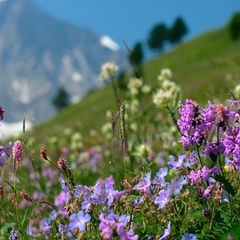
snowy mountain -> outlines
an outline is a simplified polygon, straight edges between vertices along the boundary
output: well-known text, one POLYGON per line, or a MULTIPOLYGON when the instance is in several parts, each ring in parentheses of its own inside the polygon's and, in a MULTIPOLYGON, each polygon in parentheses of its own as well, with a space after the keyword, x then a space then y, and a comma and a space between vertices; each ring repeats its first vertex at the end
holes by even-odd
POLYGON ((0 2, 0 103, 6 111, 5 116, 5 120, 9 122, 21 121, 23 114, 31 121, 39 122, 45 120, 53 115, 55 111, 51 102, 57 91, 62 85, 70 95, 73 102, 79 101, 90 89, 101 87, 101 83, 98 78, 102 64, 107 61, 113 61, 122 68, 128 67, 127 58, 126 53, 122 52, 117 44, 108 36, 99 36, 87 29, 80 29, 68 23, 59 21, 42 11, 29 0, 9 0, 0 2))

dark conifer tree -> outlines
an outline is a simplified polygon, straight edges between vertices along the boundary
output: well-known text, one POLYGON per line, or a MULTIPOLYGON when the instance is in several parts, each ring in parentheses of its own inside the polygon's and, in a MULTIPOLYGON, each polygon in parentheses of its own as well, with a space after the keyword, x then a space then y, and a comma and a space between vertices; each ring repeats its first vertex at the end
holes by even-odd
POLYGON ((170 43, 174 44, 178 43, 182 40, 183 36, 187 34, 188 32, 187 26, 186 25, 182 18, 178 17, 175 21, 172 27, 169 31, 169 36, 168 36, 170 43))
POLYGON ((52 102, 54 106, 57 110, 60 110, 66 107, 70 104, 69 99, 69 95, 65 88, 64 87, 60 87, 57 92, 55 97, 54 98, 52 102))
POLYGON ((148 47, 152 50, 162 51, 164 47, 164 44, 168 37, 168 30, 165 24, 160 23, 160 24, 155 25, 150 32, 149 37, 147 43, 148 43, 148 47))

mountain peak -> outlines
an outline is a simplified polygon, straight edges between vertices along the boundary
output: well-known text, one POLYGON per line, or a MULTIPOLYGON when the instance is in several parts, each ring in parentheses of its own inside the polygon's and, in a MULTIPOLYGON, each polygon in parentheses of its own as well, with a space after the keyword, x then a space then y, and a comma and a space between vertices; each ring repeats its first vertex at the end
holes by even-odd
POLYGON ((27 116, 31 116, 37 122, 47 119, 55 113, 51 101, 60 87, 64 87, 67 91, 72 99, 80 99, 91 89, 102 86, 98 78, 102 63, 109 61, 113 61, 121 68, 128 67, 127 60, 125 53, 116 50, 117 46, 113 41, 103 43, 100 36, 87 29, 82 29, 67 23, 59 21, 38 8, 29 0, 8 0, 0 2, 0 86, 0 104, 5 108, 7 113, 5 119, 7 121, 20 121, 24 112, 27 116))

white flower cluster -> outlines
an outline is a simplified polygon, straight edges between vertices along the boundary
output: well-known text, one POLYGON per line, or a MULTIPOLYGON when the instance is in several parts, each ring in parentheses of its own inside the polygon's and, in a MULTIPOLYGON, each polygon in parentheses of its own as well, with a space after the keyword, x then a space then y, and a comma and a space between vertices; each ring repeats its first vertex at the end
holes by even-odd
POLYGON ((158 80, 160 84, 160 89, 158 89, 156 93, 153 96, 153 102, 157 107, 162 108, 166 107, 167 106, 173 108, 171 107, 175 107, 178 102, 181 93, 181 89, 175 82, 171 81, 173 75, 170 69, 166 68, 168 69, 165 69, 161 70, 159 77, 158 75, 158 80))
POLYGON ((118 66, 115 64, 111 62, 107 62, 103 64, 101 68, 100 79, 100 80, 104 81, 110 78, 113 78, 118 70, 118 66))
POLYGON ((141 144, 137 146, 136 147, 136 153, 135 151, 136 156, 138 156, 144 158, 148 158, 151 153, 152 150, 149 144, 142 144, 144 143, 141 144))
POLYGON ((238 84, 235 88, 233 92, 236 98, 239 99, 240 99, 240 84, 238 84))
POLYGON ((130 78, 129 82, 127 86, 127 87, 129 90, 131 95, 133 96, 137 96, 140 92, 145 93, 149 93, 151 90, 150 86, 146 85, 144 85, 141 79, 135 78, 130 78))

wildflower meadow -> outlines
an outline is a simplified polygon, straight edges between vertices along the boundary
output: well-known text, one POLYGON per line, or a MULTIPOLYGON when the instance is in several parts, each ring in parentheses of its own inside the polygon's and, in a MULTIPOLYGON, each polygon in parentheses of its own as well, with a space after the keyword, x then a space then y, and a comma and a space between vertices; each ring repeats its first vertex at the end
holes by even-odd
MULTIPOLYGON (((82 239, 161 240, 174 239, 178 240, 217 239, 240 239, 240 193, 239 188, 240 176, 240 102, 238 98, 239 90, 238 86, 229 94, 230 98, 223 103, 206 102, 205 106, 201 106, 192 99, 182 99, 182 90, 175 80, 174 73, 169 69, 161 69, 157 80, 158 86, 154 88, 146 84, 143 78, 130 77, 124 95, 119 89, 117 82, 118 67, 113 62, 102 65, 101 80, 111 85, 116 106, 115 110, 110 109, 106 113, 106 122, 98 132, 92 131, 89 137, 93 140, 88 141, 77 131, 69 127, 62 130, 61 139, 51 135, 46 143, 39 143, 25 133, 9 140, 3 138, 0 147, 0 239, 82 239)), ((0 106, 0 119, 3 119, 6 109, 0 106)))

